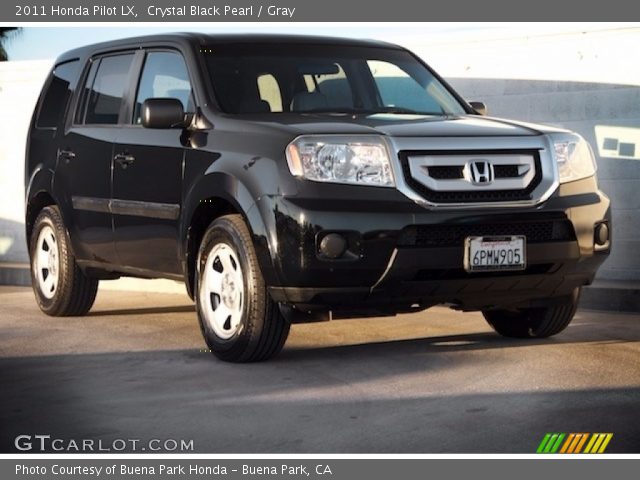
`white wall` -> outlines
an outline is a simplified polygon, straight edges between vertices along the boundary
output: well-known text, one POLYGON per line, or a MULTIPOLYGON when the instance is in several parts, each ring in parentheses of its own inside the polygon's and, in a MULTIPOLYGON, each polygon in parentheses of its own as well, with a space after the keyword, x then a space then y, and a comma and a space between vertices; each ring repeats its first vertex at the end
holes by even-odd
POLYGON ((512 31, 506 34, 495 32, 485 34, 472 32, 456 34, 439 40, 422 41, 419 37, 406 38, 411 44, 407 46, 416 52, 445 77, 467 78, 575 81, 640 86, 640 50, 640 27, 614 27, 604 28, 596 24, 587 29, 558 24, 557 30, 536 33, 535 27, 525 27, 520 35, 512 31))
POLYGON ((24 61, 22 62, 0 62, 0 262, 24 262, 26 257, 26 248, 24 244, 23 224, 24 210, 24 154, 27 132, 32 113, 43 83, 51 66, 52 61, 24 61))

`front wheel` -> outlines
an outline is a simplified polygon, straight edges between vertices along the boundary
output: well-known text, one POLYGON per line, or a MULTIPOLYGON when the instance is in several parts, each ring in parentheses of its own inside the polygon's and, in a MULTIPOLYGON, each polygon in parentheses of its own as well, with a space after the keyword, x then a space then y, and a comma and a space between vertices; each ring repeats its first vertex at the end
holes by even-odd
POLYGON ((198 254, 195 288, 197 313, 202 333, 211 352, 222 360, 232 362, 253 362, 266 360, 276 355, 282 348, 288 336, 290 325, 282 315, 278 306, 269 296, 259 266, 249 230, 240 215, 226 215, 215 220, 205 233, 198 254))
POLYGON ((564 330, 572 320, 576 311, 580 294, 580 288, 576 288, 571 295, 549 306, 540 308, 528 308, 512 310, 491 310, 483 311, 483 315, 492 328, 501 335, 514 338, 543 338, 555 335, 564 330))

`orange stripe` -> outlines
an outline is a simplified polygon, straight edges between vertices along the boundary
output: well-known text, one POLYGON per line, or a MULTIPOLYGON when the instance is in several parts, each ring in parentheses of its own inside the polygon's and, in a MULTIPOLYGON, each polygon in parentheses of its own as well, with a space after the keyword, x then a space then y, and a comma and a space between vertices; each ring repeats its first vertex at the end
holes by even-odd
POLYGON ((559 453, 563 454, 566 453, 568 447, 573 439, 574 439, 575 435, 574 433, 571 433, 568 437, 566 441, 564 443, 559 453))
POLYGON ((582 433, 582 438, 578 444, 576 448, 575 453, 581 453, 581 451, 589 435, 588 433, 584 433, 583 435, 582 433))
POLYGON ((574 437, 573 438, 573 442, 572 440, 571 444, 567 450, 567 453, 573 453, 573 449, 577 447, 576 446, 580 437, 578 437, 579 433, 576 433, 574 437))
POLYGON ((574 453, 574 450, 577 444, 581 437, 581 434, 575 434, 574 440, 572 442, 567 452, 568 454, 574 453))

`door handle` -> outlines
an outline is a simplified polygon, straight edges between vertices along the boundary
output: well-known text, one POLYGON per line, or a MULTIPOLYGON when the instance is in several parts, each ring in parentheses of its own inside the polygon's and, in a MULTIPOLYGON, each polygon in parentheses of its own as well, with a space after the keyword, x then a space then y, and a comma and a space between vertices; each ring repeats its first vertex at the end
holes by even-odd
POLYGON ((124 169, 125 169, 135 161, 135 157, 132 155, 124 153, 122 153, 114 155, 114 160, 124 169))
POLYGON ((63 161, 68 164, 71 160, 73 160, 76 156, 74 152, 70 150, 58 150, 58 159, 59 161, 63 161))

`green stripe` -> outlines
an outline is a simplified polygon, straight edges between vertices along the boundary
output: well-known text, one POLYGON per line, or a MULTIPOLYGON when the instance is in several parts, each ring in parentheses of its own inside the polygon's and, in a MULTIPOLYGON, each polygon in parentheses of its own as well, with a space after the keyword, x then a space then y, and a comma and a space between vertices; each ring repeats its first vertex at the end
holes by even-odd
POLYGON ((555 444, 551 450, 550 453, 556 453, 559 448, 560 448, 562 441, 565 437, 565 433, 560 433, 562 434, 559 434, 558 438, 555 444))
POLYGON ((551 436, 551 434, 549 433, 547 433, 542 440, 537 449, 537 452, 535 453, 543 453, 545 447, 547 443, 551 436))
POLYGON ((545 448, 543 453, 550 453, 551 449, 553 446, 558 436, 558 434, 557 433, 553 433, 545 448))

